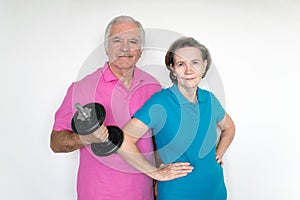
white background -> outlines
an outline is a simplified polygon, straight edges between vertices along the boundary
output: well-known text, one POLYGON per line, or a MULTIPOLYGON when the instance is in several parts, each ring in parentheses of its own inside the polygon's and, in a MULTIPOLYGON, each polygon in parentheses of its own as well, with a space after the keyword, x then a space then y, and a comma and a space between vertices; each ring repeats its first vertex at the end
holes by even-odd
POLYGON ((0 0, 0 87, 1 91, 0 126, 1 130, 0 161, 0 199, 20 199, 67 200, 76 198, 76 176, 78 164, 78 152, 66 154, 53 154, 49 146, 50 136, 55 112, 71 82, 76 80, 83 64, 89 56, 103 41, 104 28, 113 17, 122 14, 130 15, 141 21, 145 28, 167 29, 194 37, 209 48, 222 80, 226 97, 226 109, 236 123, 236 136, 225 158, 225 174, 230 200, 289 200, 300 198, 299 181, 299 119, 300 105, 299 85, 300 21, 300 2, 295 0, 255 0, 251 1, 241 0, 183 1, 179 0, 165 1, 158 0, 146 1, 133 0, 119 1, 112 0, 108 1, 60 0, 47 1, 39 0, 0 0))

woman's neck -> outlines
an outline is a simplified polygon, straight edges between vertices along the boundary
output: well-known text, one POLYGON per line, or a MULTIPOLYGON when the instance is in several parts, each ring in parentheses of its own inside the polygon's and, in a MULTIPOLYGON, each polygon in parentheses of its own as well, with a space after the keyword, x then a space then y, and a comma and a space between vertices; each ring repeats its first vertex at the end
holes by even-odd
POLYGON ((197 87, 195 88, 190 88, 178 87, 179 91, 181 92, 183 96, 191 102, 195 104, 196 104, 197 100, 197 87))

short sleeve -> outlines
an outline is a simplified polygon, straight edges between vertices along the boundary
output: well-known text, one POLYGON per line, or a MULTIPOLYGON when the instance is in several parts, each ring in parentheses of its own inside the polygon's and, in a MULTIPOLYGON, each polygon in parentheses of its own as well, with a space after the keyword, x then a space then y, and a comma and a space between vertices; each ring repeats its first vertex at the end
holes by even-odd
POLYGON ((59 108, 56 112, 55 115, 55 119, 53 127, 53 130, 59 131, 62 130, 71 130, 71 120, 73 116, 72 105, 73 100, 72 99, 73 93, 74 83, 68 88, 66 96, 64 98, 62 103, 59 108))
POLYGON ((213 111, 212 109, 214 116, 215 114, 216 120, 217 123, 221 121, 225 116, 225 110, 219 101, 213 93, 210 94, 213 107, 212 106, 213 111))
POLYGON ((163 102, 162 96, 160 92, 155 94, 133 115, 133 118, 137 118, 145 124, 155 132, 158 132, 163 126, 166 120, 166 111, 164 107, 160 102, 163 102))

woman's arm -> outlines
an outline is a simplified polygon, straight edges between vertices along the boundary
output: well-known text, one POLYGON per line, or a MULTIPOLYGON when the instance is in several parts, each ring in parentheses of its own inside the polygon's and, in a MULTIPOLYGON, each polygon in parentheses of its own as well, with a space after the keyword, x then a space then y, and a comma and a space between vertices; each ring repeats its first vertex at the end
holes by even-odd
POLYGON ((193 167, 188 163, 184 162, 185 163, 174 163, 166 165, 162 165, 162 167, 158 168, 153 165, 147 160, 146 160, 137 147, 136 142, 147 132, 148 128, 144 123, 134 117, 123 129, 124 135, 124 140, 118 152, 124 159, 124 160, 137 169, 152 178, 156 180, 164 181, 173 179, 185 176, 192 171, 193 167))
POLYGON ((235 126, 233 121, 230 116, 226 113, 223 119, 218 123, 218 127, 220 127, 221 131, 220 139, 217 146, 216 153, 216 158, 218 163, 222 164, 222 158, 226 151, 230 145, 234 137, 235 133, 235 126))

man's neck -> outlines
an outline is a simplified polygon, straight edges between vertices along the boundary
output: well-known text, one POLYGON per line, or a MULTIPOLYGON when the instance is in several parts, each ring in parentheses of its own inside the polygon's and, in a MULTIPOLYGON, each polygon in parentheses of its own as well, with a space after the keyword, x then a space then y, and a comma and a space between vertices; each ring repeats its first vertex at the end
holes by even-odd
POLYGON ((122 82, 127 90, 129 90, 130 87, 133 79, 134 71, 134 67, 125 69, 117 69, 113 67, 110 67, 110 69, 115 76, 121 81, 122 81, 122 82))

